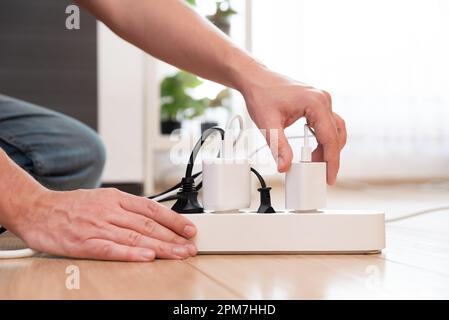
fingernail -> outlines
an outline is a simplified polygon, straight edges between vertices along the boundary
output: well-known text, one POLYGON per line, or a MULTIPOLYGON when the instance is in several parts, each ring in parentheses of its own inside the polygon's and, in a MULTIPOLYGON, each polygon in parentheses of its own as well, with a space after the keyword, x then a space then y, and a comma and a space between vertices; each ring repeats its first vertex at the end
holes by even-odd
POLYGON ((175 247, 172 249, 172 253, 178 256, 184 256, 188 255, 188 251, 187 248, 183 247, 175 247))
POLYGON ((190 237, 194 236, 196 231, 194 227, 190 225, 187 225, 184 229, 183 231, 185 236, 190 237))
POLYGON ((279 155, 278 158, 278 170, 279 170, 284 167, 285 163, 285 161, 282 155, 279 155))
POLYGON ((188 249, 191 256, 195 256, 197 254, 197 250, 195 245, 191 244, 189 244, 185 246, 188 248, 188 249))
POLYGON ((140 255, 143 260, 145 261, 149 261, 153 260, 155 255, 153 251, 147 250, 142 250, 140 255))

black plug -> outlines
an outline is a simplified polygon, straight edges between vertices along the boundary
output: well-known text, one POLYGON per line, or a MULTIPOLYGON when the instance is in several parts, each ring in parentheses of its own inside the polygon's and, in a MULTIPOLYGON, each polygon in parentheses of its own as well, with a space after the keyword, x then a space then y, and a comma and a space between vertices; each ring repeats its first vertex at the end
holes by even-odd
POLYGON ((203 207, 199 204, 198 199, 198 192, 195 186, 195 182, 193 177, 186 177, 182 178, 180 191, 177 194, 177 199, 176 203, 172 206, 172 210, 179 213, 186 213, 190 214, 199 213, 203 213, 203 207))
POLYGON ((262 187, 257 190, 260 192, 260 205, 257 211, 259 213, 277 213, 274 209, 271 204, 271 198, 270 193, 271 187, 262 187))
POLYGON ((277 213, 274 209, 271 204, 271 198, 270 193, 271 187, 267 187, 265 182, 262 176, 255 169, 251 167, 251 171, 255 174, 259 181, 261 185, 261 186, 258 190, 260 193, 260 205, 257 211, 257 213, 277 213))

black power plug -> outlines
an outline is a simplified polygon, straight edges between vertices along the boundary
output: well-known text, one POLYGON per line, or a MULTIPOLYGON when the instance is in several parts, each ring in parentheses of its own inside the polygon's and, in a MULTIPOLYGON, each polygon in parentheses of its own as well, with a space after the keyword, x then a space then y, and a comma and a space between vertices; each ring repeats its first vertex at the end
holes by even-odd
POLYGON ((262 188, 258 188, 258 190, 260 194, 260 205, 257 211, 259 213, 277 213, 274 209, 271 204, 271 198, 270 193, 271 187, 260 187, 262 188))
POLYGON ((180 184, 181 186, 180 190, 176 195, 177 200, 172 208, 175 212, 182 213, 192 214, 193 213, 203 213, 204 209, 203 208, 198 201, 198 190, 196 186, 195 187, 194 175, 192 175, 193 167, 196 157, 204 143, 206 139, 214 133, 217 132, 220 134, 222 142, 224 139, 224 135, 225 133, 223 129, 218 127, 213 127, 203 132, 200 139, 194 147, 190 156, 185 175, 180 184))
POLYGON ((267 187, 265 182, 263 178, 258 171, 251 167, 251 171, 255 174, 259 181, 261 185, 261 186, 258 190, 260 194, 260 204, 257 213, 277 213, 274 209, 271 204, 271 198, 270 193, 271 187, 267 187))
POLYGON ((189 214, 198 213, 204 213, 203 208, 198 201, 198 192, 196 187, 195 182, 193 177, 186 177, 182 178, 180 191, 178 192, 176 198, 178 199, 172 207, 172 210, 179 213, 185 213, 189 214))

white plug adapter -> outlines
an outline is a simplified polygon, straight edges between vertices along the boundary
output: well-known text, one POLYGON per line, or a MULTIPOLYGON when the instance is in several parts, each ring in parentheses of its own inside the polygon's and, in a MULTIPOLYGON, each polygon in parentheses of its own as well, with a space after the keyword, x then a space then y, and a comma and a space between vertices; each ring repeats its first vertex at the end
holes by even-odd
POLYGON ((327 191, 326 178, 326 162, 298 162, 296 163, 292 163, 291 167, 286 174, 285 185, 285 207, 287 210, 300 211, 313 211, 326 207, 326 195, 327 191))
POLYGON ((236 210, 249 207, 251 202, 251 189, 250 165, 248 159, 215 158, 207 161, 203 161, 203 174, 203 206, 205 212, 224 212, 232 210, 236 210))
POLYGON ((312 211, 324 208, 326 205, 327 195, 326 172, 326 162, 311 162, 312 149, 309 145, 309 131, 311 131, 308 125, 304 125, 304 145, 301 149, 301 162, 292 163, 291 167, 286 174, 285 183, 285 207, 287 210, 300 211, 312 211))

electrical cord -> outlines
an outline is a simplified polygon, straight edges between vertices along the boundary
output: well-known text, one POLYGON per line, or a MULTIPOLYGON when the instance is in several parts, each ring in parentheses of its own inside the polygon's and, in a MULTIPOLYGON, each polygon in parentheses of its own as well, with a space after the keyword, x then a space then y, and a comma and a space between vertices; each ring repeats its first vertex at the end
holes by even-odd
POLYGON ((180 198, 176 195, 172 195, 174 196, 170 196, 162 199, 157 202, 161 203, 166 202, 174 200, 178 200, 180 198))
MULTIPOLYGON (((165 195, 166 197, 170 193, 176 194, 176 193, 181 186, 182 184, 181 182, 162 192, 155 195, 149 196, 146 198, 151 199, 157 201, 163 200, 165 195), (160 200, 155 200, 158 199, 160 200)), ((202 172, 203 171, 201 171, 192 175, 192 177, 196 179, 197 177, 201 176, 202 172)), ((199 184, 197 187, 198 191, 199 189, 199 184)))
MULTIPOLYGON (((0 250, 0 260, 5 259, 10 259, 23 258, 30 257, 36 254, 37 252, 29 248, 23 248, 25 249, 9 250, 0 250)), ((0 226, 0 235, 8 230, 2 226, 0 226)))
POLYGON ((252 167, 251 168, 250 167, 252 173, 253 172, 256 176, 257 177, 262 188, 266 188, 266 184, 265 181, 261 175, 257 170, 252 167))
POLYGON ((408 219, 411 218, 425 214, 441 211, 444 211, 449 210, 449 205, 447 206, 443 206, 426 209, 423 210, 410 213, 394 218, 386 219, 385 221, 386 223, 390 223, 408 219))
POLYGON ((1 250, 0 253, 0 260, 3 259, 13 259, 24 258, 34 256, 37 252, 29 248, 24 248, 26 249, 10 250, 1 250))
POLYGON ((200 138, 194 147, 189 158, 189 162, 188 162, 184 178, 190 178, 192 177, 192 173, 195 160, 201 148, 206 140, 214 133, 218 131, 221 135, 221 139, 224 140, 224 138, 225 130, 219 127, 212 127, 212 128, 205 130, 202 134, 200 138))
MULTIPOLYGON (((287 139, 288 140, 302 139, 306 137, 316 137, 316 134, 314 130, 310 125, 306 124, 305 126, 307 127, 309 131, 312 135, 298 135, 288 136, 287 139)), ((250 159, 252 158, 258 153, 262 150, 268 147, 268 144, 264 144, 252 152, 248 157, 250 159)))
POLYGON ((218 127, 213 127, 203 132, 199 140, 194 147, 189 158, 185 174, 181 181, 181 185, 180 190, 176 193, 177 199, 176 203, 172 206, 172 210, 179 213, 203 213, 203 207, 199 204, 198 199, 198 190, 195 185, 195 181, 192 175, 193 168, 195 160, 201 148, 206 140, 215 132, 219 132, 221 136, 222 144, 223 146, 223 143, 225 132, 222 128, 218 127))
POLYGON ((271 187, 267 187, 265 181, 258 171, 252 167, 251 168, 251 172, 255 174, 259 181, 261 186, 258 190, 260 194, 260 204, 257 213, 274 213, 276 212, 272 206, 270 193, 271 187))
MULTIPOLYGON (((237 137, 233 141, 233 146, 234 148, 239 141, 243 133, 243 116, 237 114, 230 118, 230 119, 227 123, 225 129, 227 133, 231 127, 233 122, 238 121, 239 127, 239 131, 237 137)), ((182 181, 174 186, 158 194, 147 197, 148 198, 156 201, 161 202, 166 198, 164 197, 170 197, 178 192, 178 189, 182 186, 182 181)), ((195 180, 197 192, 202 188, 202 180, 196 181, 195 180)), ((196 178, 202 175, 202 171, 201 171, 191 176, 196 178)), ((219 153, 217 156, 221 155, 219 153)))

